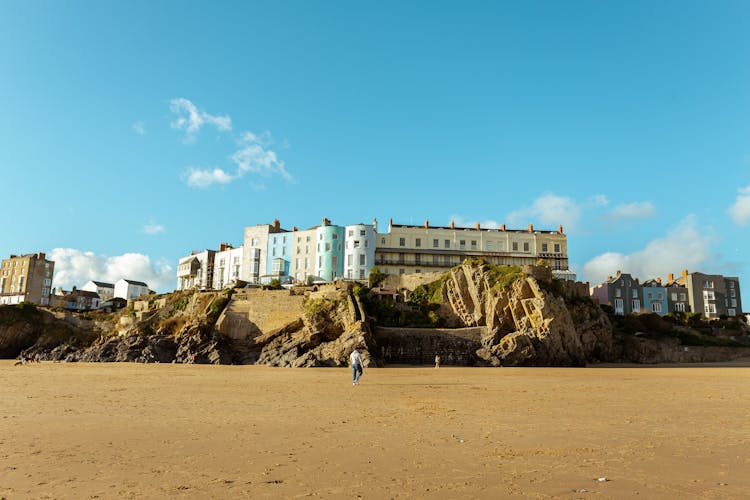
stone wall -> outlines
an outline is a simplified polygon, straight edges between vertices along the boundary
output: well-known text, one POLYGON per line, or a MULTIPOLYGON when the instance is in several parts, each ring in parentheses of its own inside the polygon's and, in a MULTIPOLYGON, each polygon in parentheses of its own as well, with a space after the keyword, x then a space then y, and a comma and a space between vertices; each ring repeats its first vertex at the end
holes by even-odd
POLYGON ((246 289, 234 293, 230 301, 218 320, 216 326, 217 330, 232 339, 237 340, 251 338, 276 331, 300 320, 303 313, 303 296, 293 295, 287 290, 277 290, 246 289))
POLYGON ((485 327, 447 329, 377 327, 374 336, 376 347, 373 353, 387 364, 433 365, 436 354, 441 356, 441 365, 471 366, 478 363, 478 359, 475 353, 481 346, 481 339, 485 331, 485 327))
POLYGON ((398 275, 388 275, 381 285, 382 288, 396 290, 404 289, 413 290, 421 285, 433 282, 444 276, 447 271, 442 272, 417 273, 398 275))

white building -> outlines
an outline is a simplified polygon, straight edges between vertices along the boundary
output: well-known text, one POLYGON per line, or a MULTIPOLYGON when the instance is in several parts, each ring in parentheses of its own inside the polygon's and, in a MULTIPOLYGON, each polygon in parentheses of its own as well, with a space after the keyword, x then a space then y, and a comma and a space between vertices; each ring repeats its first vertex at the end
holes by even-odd
POLYGON ((121 279, 114 284, 114 296, 129 300, 138 298, 138 297, 149 294, 149 289, 147 284, 142 282, 125 279, 121 279))
POLYGON ((262 275, 267 274, 267 266, 269 235, 285 231, 281 229, 279 220, 274 220, 273 225, 265 224, 261 224, 246 227, 244 231, 243 248, 243 262, 241 269, 240 279, 252 283, 260 283, 262 275))
POLYGON ((213 284, 213 277, 214 257, 217 251, 211 250, 206 250, 199 252, 194 251, 188 256, 180 259, 177 270, 177 283, 176 290, 186 290, 196 288, 203 290, 210 289, 213 284))
POLYGON ((350 225, 345 227, 345 249, 344 276, 348 279, 356 279, 363 280, 368 278, 370 271, 375 264, 376 231, 374 225, 358 224, 356 225, 350 225))
POLYGON ((114 284, 109 283, 90 280, 80 289, 82 290, 97 293, 103 302, 114 297, 114 284))
POLYGON ((233 286, 239 281, 243 275, 243 246, 235 248, 227 244, 220 245, 220 251, 215 253, 213 271, 213 289, 220 290, 226 287, 233 286))

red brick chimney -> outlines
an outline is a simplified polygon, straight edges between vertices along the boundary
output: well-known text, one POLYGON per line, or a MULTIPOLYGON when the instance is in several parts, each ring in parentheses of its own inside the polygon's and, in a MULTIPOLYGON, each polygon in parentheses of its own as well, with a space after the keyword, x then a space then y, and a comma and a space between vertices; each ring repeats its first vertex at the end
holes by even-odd
POLYGON ((428 219, 425 219, 424 226, 424 228, 429 228, 429 223, 428 219))
POLYGON ((278 219, 274 219, 273 224, 274 229, 279 230, 280 228, 280 221, 278 219))
POLYGON ((528 230, 529 232, 533 232, 534 228, 533 230, 533 224, 529 224, 528 226, 528 230))
POLYGON ((476 230, 480 230, 481 229, 480 222, 476 222, 475 227, 476 230))
POLYGON ((451 220, 450 223, 450 228, 453 229, 455 228, 455 224, 453 220, 451 220))
POLYGON ((662 281, 662 278, 661 277, 657 277, 656 280, 657 283, 661 285, 662 281))
POLYGON ((674 280, 674 274, 669 272, 667 280, 669 282, 673 282, 674 280))
POLYGON ((560 224, 558 227, 558 232, 559 234, 563 234, 563 226, 560 224))
POLYGON ((293 226, 293 232, 297 232, 298 230, 299 229, 295 226, 293 226))
POLYGON ((503 231, 506 231, 506 225, 504 222, 502 225, 501 223, 501 228, 499 228, 503 231))
POLYGON ((682 272, 682 277, 686 278, 688 275, 689 274, 688 269, 684 269, 682 272))

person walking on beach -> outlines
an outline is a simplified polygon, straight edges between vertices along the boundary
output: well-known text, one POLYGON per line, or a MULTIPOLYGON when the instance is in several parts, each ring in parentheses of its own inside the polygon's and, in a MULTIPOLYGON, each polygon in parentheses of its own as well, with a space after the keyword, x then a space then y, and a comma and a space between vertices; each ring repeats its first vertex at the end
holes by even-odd
POLYGON ((350 359, 352 366, 352 385, 358 385, 361 377, 363 373, 363 363, 361 355, 359 351, 355 347, 355 349, 350 355, 350 359))
POLYGON ((440 363, 441 359, 439 355, 437 353, 435 356, 435 368, 439 368, 440 367, 440 363))

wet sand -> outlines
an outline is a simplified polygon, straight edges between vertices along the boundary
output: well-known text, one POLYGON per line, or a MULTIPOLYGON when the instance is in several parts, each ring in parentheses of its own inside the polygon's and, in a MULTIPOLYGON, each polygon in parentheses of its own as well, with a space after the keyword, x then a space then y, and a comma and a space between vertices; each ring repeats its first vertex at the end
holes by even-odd
POLYGON ((406 497, 463 498, 551 497, 562 498, 750 498, 750 364, 696 367, 605 367, 572 369, 396 368, 366 370, 361 386, 352 387, 349 369, 290 369, 238 366, 43 363, 13 367, 13 361, 0 361, 0 498, 235 498, 249 497, 402 498, 406 497))

